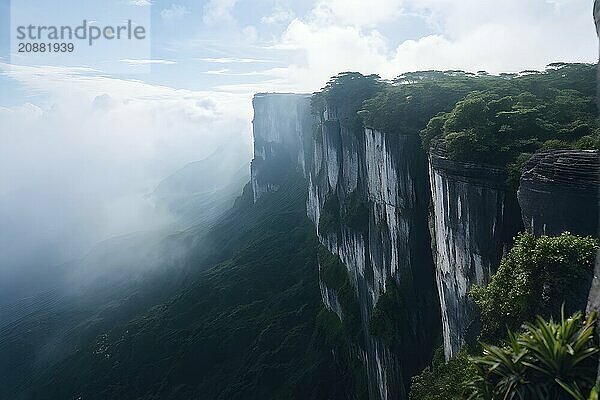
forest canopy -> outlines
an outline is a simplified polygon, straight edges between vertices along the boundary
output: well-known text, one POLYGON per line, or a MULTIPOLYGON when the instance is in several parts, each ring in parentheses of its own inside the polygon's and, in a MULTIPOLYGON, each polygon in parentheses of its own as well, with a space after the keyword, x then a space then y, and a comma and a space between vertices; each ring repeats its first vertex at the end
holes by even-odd
POLYGON ((596 87, 596 65, 579 63, 552 63, 543 71, 523 71, 517 74, 504 73, 495 76, 480 70, 477 74, 460 71, 422 71, 403 74, 392 81, 384 81, 376 75, 364 75, 354 72, 346 72, 333 77, 322 90, 313 96, 312 107, 314 115, 322 117, 325 110, 336 113, 342 124, 351 127, 358 123, 390 134, 421 135, 424 150, 434 152, 458 161, 483 163, 518 169, 535 151, 550 149, 598 149, 600 145, 596 87), (335 110, 330 108, 331 103, 337 105, 335 110))

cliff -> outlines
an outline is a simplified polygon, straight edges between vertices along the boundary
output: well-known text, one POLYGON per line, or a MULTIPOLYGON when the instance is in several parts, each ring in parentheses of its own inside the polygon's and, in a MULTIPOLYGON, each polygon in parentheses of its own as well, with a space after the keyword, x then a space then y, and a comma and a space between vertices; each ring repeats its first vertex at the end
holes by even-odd
MULTIPOLYGON (((308 184, 307 214, 317 228, 319 240, 332 253, 339 256, 346 268, 358 301, 360 328, 359 339, 352 346, 367 372, 370 398, 405 398, 410 377, 419 372, 430 359, 439 327, 439 316, 427 219, 430 194, 427 176, 426 159, 417 136, 390 135, 371 129, 365 129, 357 135, 352 126, 346 126, 346 115, 331 107, 314 123, 317 128, 314 132, 307 109, 298 105, 297 98, 286 97, 284 101, 293 103, 294 110, 278 116, 278 109, 285 106, 278 95, 255 96, 255 159, 252 172, 256 199, 265 190, 276 190, 277 183, 260 181, 265 175, 264 167, 270 163, 281 164, 281 152, 299 145, 297 154, 305 156, 297 164, 304 169, 308 184), (403 338, 400 345, 391 345, 382 338, 372 334, 372 315, 380 297, 388 291, 390 285, 397 286, 402 294, 404 332, 393 332, 403 338), (299 130, 308 140, 298 139, 299 130), (279 127, 285 130, 277 134, 273 131, 279 127)), ((343 310, 337 291, 321 280, 320 284, 324 305, 344 319, 351 310, 343 310)))
POLYGON ((331 261, 319 260, 320 289, 324 306, 344 321, 359 321, 348 325, 355 331, 346 332, 352 359, 358 360, 367 376, 369 399, 406 399, 410 379, 429 363, 441 330, 446 358, 453 356, 466 344, 473 343, 478 333, 478 317, 468 294, 473 284, 486 285, 518 232, 527 226, 537 233, 559 233, 564 230, 584 234, 597 233, 598 153, 582 151, 559 151, 537 154, 525 166, 518 193, 507 186, 507 173, 503 168, 452 161, 439 155, 425 156, 418 134, 393 134, 358 125, 346 108, 327 103, 321 115, 311 115, 310 97, 302 95, 261 94, 254 98, 255 159, 252 164, 252 181, 255 202, 266 191, 277 191, 287 169, 303 171, 308 191, 306 212, 316 229, 319 241, 333 256, 338 256, 352 292, 352 301, 348 301, 345 285, 331 281, 334 274, 326 270, 331 261))
POLYGON ((521 229, 519 210, 513 192, 506 187, 506 174, 504 170, 493 167, 455 162, 439 156, 430 156, 430 174, 433 207, 432 222, 436 260, 436 277, 441 308, 445 358, 453 356, 468 342, 474 342, 477 334, 477 316, 468 294, 472 284, 483 285, 488 283, 490 276, 494 274, 504 253, 514 237, 521 229))

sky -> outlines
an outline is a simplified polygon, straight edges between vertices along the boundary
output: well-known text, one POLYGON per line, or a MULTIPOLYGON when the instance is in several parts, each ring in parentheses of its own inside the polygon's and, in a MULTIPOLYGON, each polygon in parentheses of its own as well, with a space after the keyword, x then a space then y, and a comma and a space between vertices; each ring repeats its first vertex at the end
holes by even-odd
POLYGON ((257 92, 311 92, 320 89, 332 75, 344 71, 376 73, 387 79, 412 70, 440 69, 485 70, 492 73, 539 69, 552 62, 597 62, 598 44, 592 16, 592 2, 587 0, 183 0, 110 0, 78 1, 77 7, 62 6, 70 0, 58 0, 36 17, 80 21, 114 17, 111 10, 129 9, 146 16, 151 38, 144 58, 102 51, 94 55, 103 61, 91 65, 89 59, 72 58, 68 65, 36 63, 24 66, 11 50, 11 16, 37 0, 4 0, 0 2, 0 255, 0 274, 10 266, 46 259, 48 264, 79 255, 99 240, 134 231, 162 227, 170 218, 147 201, 147 196, 159 181, 185 165, 210 155, 217 147, 236 142, 251 147, 251 96, 257 92), (116 64, 126 71, 113 71, 116 64))

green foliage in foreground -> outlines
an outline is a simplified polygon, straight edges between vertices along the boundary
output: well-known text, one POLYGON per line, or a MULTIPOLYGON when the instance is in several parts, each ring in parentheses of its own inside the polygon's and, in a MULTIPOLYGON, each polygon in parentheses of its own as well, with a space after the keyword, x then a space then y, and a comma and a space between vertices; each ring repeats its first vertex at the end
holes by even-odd
POLYGON ((562 314, 559 322, 547 321, 538 316, 535 323, 526 323, 519 334, 508 333, 508 343, 504 346, 482 344, 483 354, 474 358, 464 350, 445 363, 442 349, 438 349, 431 367, 427 367, 420 375, 413 377, 410 395, 410 400, 484 400, 507 399, 532 400, 546 399, 551 400, 597 400, 597 392, 594 386, 598 364, 598 348, 593 334, 596 321, 596 314, 590 315, 587 320, 583 320, 582 314, 578 312, 568 319, 562 314))
POLYGON ((544 236, 537 238, 530 233, 524 233, 517 237, 514 246, 503 259, 498 270, 487 287, 473 287, 471 294, 481 312, 482 329, 481 338, 486 341, 496 342, 505 338, 507 328, 515 331, 526 321, 534 321, 537 315, 547 317, 560 315, 560 305, 564 303, 568 313, 584 309, 592 277, 598 241, 590 237, 582 237, 565 233, 555 237, 544 236))
POLYGON ((508 346, 502 347, 483 344, 483 356, 472 359, 477 367, 477 377, 470 385, 472 392, 470 399, 479 400, 506 399, 536 400, 541 399, 560 400, 565 399, 586 400, 592 391, 597 374, 599 350, 595 343, 593 334, 596 318, 595 312, 584 321, 581 313, 577 313, 566 319, 563 313, 558 323, 538 317, 534 324, 528 323, 524 325, 525 331, 515 335, 509 333, 508 346))
POLYGON ((433 365, 414 378, 411 388, 411 400, 517 399, 586 400, 597 370, 597 352, 591 333, 593 329, 592 319, 584 321, 578 311, 584 309, 593 271, 598 242, 594 238, 576 236, 566 233, 556 237, 535 237, 528 232, 516 238, 514 246, 503 259, 498 270, 486 288, 474 287, 471 294, 479 308, 482 325, 481 337, 483 341, 483 355, 472 360, 464 350, 445 364, 440 353, 434 358, 433 365), (569 319, 564 318, 564 311, 575 314, 569 319), (510 389, 515 392, 507 397, 503 397, 510 389), (559 323, 543 318, 559 318, 559 323), (537 321, 533 325, 527 321, 537 321))

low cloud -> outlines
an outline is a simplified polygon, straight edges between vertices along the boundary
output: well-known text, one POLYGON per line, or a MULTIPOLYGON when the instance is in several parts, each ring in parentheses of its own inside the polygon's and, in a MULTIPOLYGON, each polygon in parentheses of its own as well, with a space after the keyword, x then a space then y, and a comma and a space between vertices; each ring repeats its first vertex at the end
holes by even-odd
POLYGON ((240 63, 244 64, 249 63, 271 63, 275 61, 269 60, 258 59, 252 58, 239 58, 224 57, 220 58, 201 58, 198 60, 211 63, 226 64, 240 63))
POLYGON ((294 19, 295 15, 291 10, 282 8, 277 6, 270 15, 265 16, 261 18, 261 23, 266 24, 281 24, 288 23, 294 19))
POLYGON ((0 224, 0 281, 33 270, 45 270, 59 263, 81 256, 97 242, 113 237, 134 232, 160 229, 169 225, 172 219, 169 213, 157 206, 147 197, 161 180, 186 164, 206 157, 220 147, 240 142, 250 149, 251 143, 250 129, 247 121, 251 119, 250 98, 245 95, 183 90, 136 81, 111 78, 88 70, 52 68, 20 67, 0 64, 0 73, 17 81, 32 95, 44 93, 46 99, 38 104, 28 103, 18 106, 0 108, 0 224))

